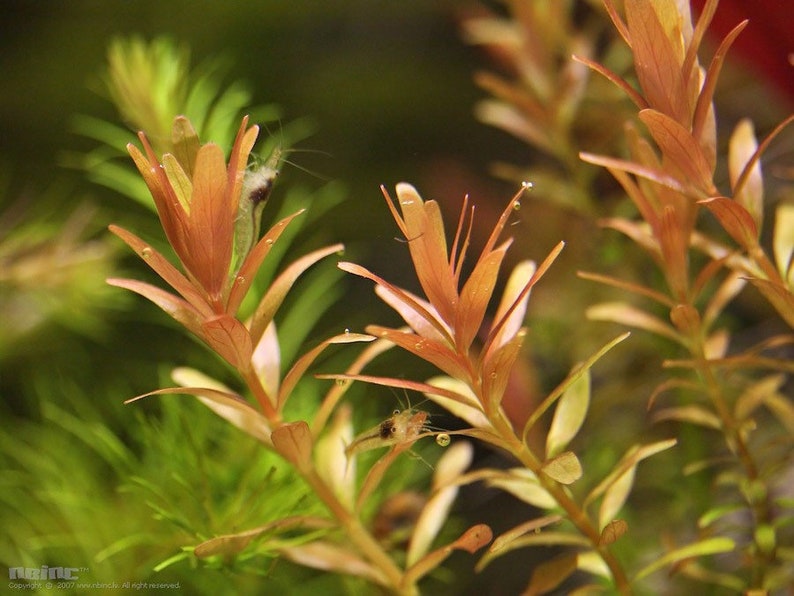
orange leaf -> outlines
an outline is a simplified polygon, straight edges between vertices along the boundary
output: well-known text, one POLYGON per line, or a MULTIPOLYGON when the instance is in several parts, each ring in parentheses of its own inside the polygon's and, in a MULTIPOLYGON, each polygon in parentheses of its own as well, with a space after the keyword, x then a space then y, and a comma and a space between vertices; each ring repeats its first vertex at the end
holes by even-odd
POLYGON ((276 451, 303 473, 311 472, 312 466, 312 438, 310 429, 304 420, 285 424, 272 432, 271 439, 276 451))
POLYGON ((251 336, 246 327, 238 320, 227 314, 222 314, 205 320, 202 324, 203 336, 207 342, 217 353, 238 370, 245 370, 250 364, 253 351, 251 336))
POLYGON ((737 202, 726 197, 712 197, 698 202, 707 207, 714 215, 728 234, 742 247, 749 250, 757 244, 759 231, 751 214, 737 202))
POLYGON ((713 187, 711 166, 706 159, 698 142, 686 128, 672 118, 656 110, 648 109, 640 112, 639 117, 647 127, 665 157, 680 173, 680 178, 688 180, 692 182, 707 195, 711 195, 713 187))

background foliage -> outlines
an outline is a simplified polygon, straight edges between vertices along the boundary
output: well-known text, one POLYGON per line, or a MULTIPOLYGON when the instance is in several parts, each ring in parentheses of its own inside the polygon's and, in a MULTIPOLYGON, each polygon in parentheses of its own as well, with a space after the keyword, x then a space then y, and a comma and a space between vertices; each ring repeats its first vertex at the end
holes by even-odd
MULTIPOLYGON (((80 0, 67 3, 7 2, 1 7, 0 70, 5 89, 0 96, 0 462, 4 474, 0 483, 0 561, 4 566, 58 564, 90 567, 93 580, 178 579, 188 590, 210 592, 251 589, 259 578, 230 569, 197 571, 176 564, 155 575, 151 568, 178 552, 191 535, 173 502, 210 537, 244 509, 256 520, 256 507, 286 507, 255 498, 263 483, 287 483, 264 460, 247 466, 255 446, 196 404, 164 402, 134 410, 119 405, 125 398, 162 385, 170 367, 188 362, 224 377, 224 366, 165 322, 160 312, 104 285, 111 270, 136 267, 105 234, 104 222, 117 221, 153 231, 150 213, 117 193, 87 180, 79 164, 96 143, 82 134, 80 114, 117 122, 117 114, 100 90, 107 49, 114 36, 136 34, 148 39, 165 33, 189 49, 193 66, 225 69, 224 82, 241 82, 253 105, 275 106, 272 136, 310 130, 290 159, 306 171, 288 165, 279 184, 284 202, 287 189, 306 197, 328 194, 327 178, 338 182, 326 207, 295 242, 309 245, 341 239, 355 261, 378 264, 378 271, 390 280, 414 283, 404 271, 404 246, 396 242, 377 187, 408 179, 451 214, 466 191, 482 209, 481 218, 492 220, 516 185, 492 176, 492 163, 546 164, 547 156, 473 118, 474 105, 484 96, 471 79, 475 71, 491 64, 481 51, 462 42, 459 19, 476 8, 456 2, 238 2, 96 2, 80 0)), ((512 258, 542 258, 560 238, 569 247, 530 301, 532 326, 530 384, 548 390, 611 334, 594 323, 585 324, 584 310, 606 291, 573 275, 594 260, 642 275, 643 264, 624 254, 625 245, 568 206, 526 201, 519 218, 532 223, 517 239, 512 258)), ((598 370, 589 433, 577 439, 583 445, 608 428, 613 445, 581 456, 586 469, 608 468, 633 438, 649 431, 637 412, 661 377, 657 364, 669 346, 635 334, 631 348, 610 354, 598 370)), ((740 116, 752 117, 761 136, 786 114, 787 101, 735 66, 723 78, 717 97, 720 126, 729 131, 740 116)), ((673 489, 669 482, 684 461, 698 459, 692 452, 655 459, 653 472, 640 472, 633 501, 638 519, 656 504, 644 502, 645 495, 664 493, 671 519, 705 510, 710 488, 694 475, 673 489)), ((334 305, 304 337, 316 339, 389 316, 363 281, 344 280, 344 305, 334 305)), ((525 518, 510 497, 483 489, 466 489, 459 501, 459 515, 484 517, 499 533, 525 518)), ((472 580, 455 558, 451 564, 459 579, 443 578, 454 593, 486 584, 510 594, 527 580, 506 572, 531 554, 523 550, 498 560, 472 580)), ((359 590, 361 586, 284 564, 264 569, 254 560, 250 566, 291 591, 359 590)), ((728 314, 748 345, 759 331, 780 325, 771 310, 751 295, 728 314)), ((394 408, 395 397, 387 392, 363 407, 362 420, 376 419, 394 408)), ((416 361, 390 354, 389 368, 418 367, 416 361)), ((791 147, 784 140, 768 158, 773 168, 791 147)), ((607 176, 595 180, 604 197, 615 190, 607 176)), ((483 450, 479 461, 499 466, 499 456, 483 450)), ((706 449, 697 441, 684 441, 690 452, 706 449)), ((773 185, 767 196, 783 196, 773 185)), ((413 368, 405 376, 425 378, 413 368)))

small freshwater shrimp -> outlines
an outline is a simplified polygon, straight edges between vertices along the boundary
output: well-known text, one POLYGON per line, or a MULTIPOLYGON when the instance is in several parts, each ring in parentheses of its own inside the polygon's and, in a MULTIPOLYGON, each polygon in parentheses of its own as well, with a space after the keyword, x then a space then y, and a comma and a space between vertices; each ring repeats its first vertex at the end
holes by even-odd
POLYGON ((361 433, 346 447, 345 452, 348 458, 357 453, 388 446, 414 441, 428 430, 425 425, 428 419, 428 413, 420 410, 405 409, 407 410, 394 410, 391 416, 372 428, 361 433))

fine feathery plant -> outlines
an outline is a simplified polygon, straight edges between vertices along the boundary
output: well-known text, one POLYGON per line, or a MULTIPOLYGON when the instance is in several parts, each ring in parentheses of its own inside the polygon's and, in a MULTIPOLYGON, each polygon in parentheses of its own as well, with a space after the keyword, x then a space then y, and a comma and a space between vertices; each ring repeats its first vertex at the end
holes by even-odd
MULTIPOLYGON (((467 197, 449 239, 439 205, 405 182, 396 186, 396 201, 383 189, 388 209, 403 235, 422 295, 400 287, 361 265, 343 260, 337 269, 375 282, 377 296, 404 320, 405 327, 367 326, 364 333, 344 331, 312 344, 298 342, 281 326, 302 317, 284 316, 287 309, 303 308, 311 321, 337 294, 340 274, 323 264, 343 251, 342 243, 290 251, 300 220, 328 207, 285 200, 278 216, 267 213, 280 162, 280 148, 270 145, 257 165, 249 166, 260 130, 243 116, 241 95, 220 91, 216 70, 204 72, 190 84, 184 55, 165 43, 121 42, 111 51, 110 89, 124 119, 142 131, 126 148, 144 184, 134 183, 112 150, 95 161, 97 179, 154 206, 168 246, 113 224, 110 228, 160 279, 159 283, 115 277, 108 282, 151 300, 219 357, 226 369, 176 368, 171 375, 175 385, 138 396, 188 394, 246 436, 255 465, 203 466, 201 453, 181 454, 186 469, 202 467, 205 481, 228 487, 245 474, 240 496, 222 513, 175 507, 153 479, 137 475, 125 490, 147 495, 159 517, 181 527, 193 542, 159 565, 172 571, 181 564, 266 571, 277 558, 351 580, 355 590, 365 582, 395 594, 419 594, 422 585, 442 578, 445 561, 457 550, 480 554, 476 571, 533 546, 556 547, 524 578, 529 595, 557 590, 630 593, 659 587, 662 568, 728 590, 762 594, 785 588, 794 577, 791 543, 792 495, 780 478, 790 469, 794 408, 785 392, 790 363, 781 350, 792 342, 791 334, 774 334, 749 347, 734 347, 722 317, 745 286, 755 287, 788 326, 794 325, 792 209, 784 203, 776 209, 771 256, 761 239, 764 211, 760 156, 791 118, 758 143, 746 120, 731 135, 728 152, 729 190, 721 192, 714 174, 719 159, 713 93, 728 49, 743 27, 740 23, 717 48, 707 68, 699 64, 700 45, 717 3, 710 0, 695 23, 682 2, 625 0, 622 13, 608 0, 604 12, 631 53, 628 63, 605 51, 603 64, 571 28, 553 28, 535 41, 545 3, 509 3, 512 19, 468 28, 474 41, 499 39, 494 32, 510 31, 509 56, 528 53, 515 83, 481 75, 480 82, 499 97, 480 111, 489 122, 517 132, 552 158, 545 180, 581 171, 569 185, 580 213, 597 211, 594 189, 599 165, 611 172, 639 215, 610 217, 604 221, 648 254, 660 273, 658 287, 596 271, 581 276, 635 296, 590 307, 588 316, 655 333, 682 351, 663 365, 671 373, 648 398, 654 422, 691 424, 696 431, 657 440, 637 437, 606 465, 583 467, 578 440, 585 431, 595 452, 612 439, 588 430, 588 413, 594 398, 593 365, 629 336, 623 332, 580 363, 521 419, 508 413, 504 403, 528 334, 524 322, 530 294, 564 248, 559 242, 540 264, 520 259, 507 277, 500 274, 512 241, 503 237, 531 184, 527 183, 508 201, 473 264, 467 263, 475 222, 467 197), (637 533, 627 509, 641 462, 649 467, 689 440, 702 442, 701 457, 688 463, 682 473, 708 475, 714 493, 682 539, 666 532, 670 512, 661 498, 641 534, 665 533, 665 542, 629 557, 637 533), (362 419, 349 392, 355 381, 418 392, 463 423, 456 431, 431 430, 425 410, 407 408, 356 434, 362 419), (619 135, 580 155, 576 136, 590 120, 587 68, 605 76, 639 110, 619 135), (476 518, 451 530, 447 522, 461 487, 479 482, 512 495, 528 512, 526 520, 497 536, 476 518), (437 368, 441 374, 426 380, 407 380, 402 369, 375 376, 364 369, 393 345, 437 368), (339 373, 313 374, 318 359, 343 352, 348 343, 365 346, 339 373), (511 461, 507 468, 474 467, 472 442, 492 447, 511 461), (431 470, 410 455, 430 437, 446 448, 431 470), (549 73, 571 51, 580 53, 561 79, 534 79, 533 73, 549 73), (307 280, 318 304, 293 298, 307 280), (542 43, 551 43, 553 60, 532 60, 545 52, 542 43), (262 493, 250 488, 264 477, 262 493), (616 156, 622 142, 629 156, 616 156)), ((121 129, 83 120, 81 130, 117 149, 121 129)), ((178 428, 165 416, 164 428, 178 428)), ((204 435, 195 445, 211 445, 204 435)))

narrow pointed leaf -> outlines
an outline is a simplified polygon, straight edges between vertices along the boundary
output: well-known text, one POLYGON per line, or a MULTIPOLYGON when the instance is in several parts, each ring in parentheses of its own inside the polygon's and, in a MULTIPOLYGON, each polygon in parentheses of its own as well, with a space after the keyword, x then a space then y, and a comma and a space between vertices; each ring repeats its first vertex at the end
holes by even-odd
POLYGON ((490 542, 493 534, 489 526, 481 523, 470 528, 455 541, 428 554, 405 571, 404 578, 404 584, 413 585, 428 573, 434 570, 456 550, 463 550, 472 554, 490 542))
POLYGON ((736 547, 734 541, 726 537, 717 537, 702 540, 686 546, 680 547, 666 554, 641 570, 634 578, 639 580, 664 567, 686 559, 708 556, 708 555, 732 552, 736 547))
POLYGON ((271 432, 270 426, 266 418, 247 402, 234 393, 222 391, 214 388, 200 387, 173 387, 153 391, 128 400, 123 403, 129 404, 149 396, 173 394, 182 395, 191 395, 195 397, 212 411, 246 433, 267 445, 271 444, 270 436, 271 432))
POLYGON ((755 246, 758 240, 759 230, 751 214, 739 203, 726 197, 715 197, 698 202, 708 208, 717 219, 725 231, 743 248, 748 249, 755 246))

